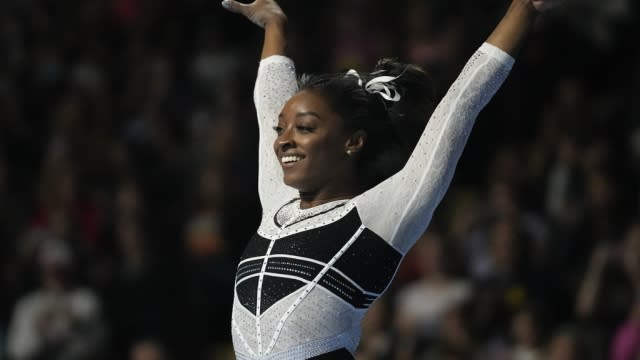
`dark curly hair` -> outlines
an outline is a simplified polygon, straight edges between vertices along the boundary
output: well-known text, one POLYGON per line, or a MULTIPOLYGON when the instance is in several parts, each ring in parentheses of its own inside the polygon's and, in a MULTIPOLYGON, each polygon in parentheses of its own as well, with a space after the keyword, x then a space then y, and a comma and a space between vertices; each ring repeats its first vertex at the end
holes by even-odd
POLYGON ((370 188, 399 171, 404 166, 415 146, 435 106, 435 93, 430 76, 418 66, 399 62, 392 59, 380 59, 372 73, 360 73, 361 84, 355 76, 345 73, 322 75, 302 75, 299 80, 299 90, 311 91, 321 95, 328 103, 332 110, 341 117, 346 132, 364 131, 368 135, 357 160, 358 180, 363 190, 370 188), (402 98, 397 102, 386 100, 379 94, 371 93, 364 88, 363 84, 378 76, 398 77, 391 82, 402 98))

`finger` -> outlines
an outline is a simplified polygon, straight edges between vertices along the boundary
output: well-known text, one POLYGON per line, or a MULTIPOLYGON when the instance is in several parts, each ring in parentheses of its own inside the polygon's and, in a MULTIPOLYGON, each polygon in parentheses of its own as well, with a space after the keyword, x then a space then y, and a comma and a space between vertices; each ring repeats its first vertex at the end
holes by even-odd
POLYGON ((238 13, 243 15, 247 15, 246 12, 248 5, 232 0, 223 0, 221 4, 224 8, 232 12, 238 13))

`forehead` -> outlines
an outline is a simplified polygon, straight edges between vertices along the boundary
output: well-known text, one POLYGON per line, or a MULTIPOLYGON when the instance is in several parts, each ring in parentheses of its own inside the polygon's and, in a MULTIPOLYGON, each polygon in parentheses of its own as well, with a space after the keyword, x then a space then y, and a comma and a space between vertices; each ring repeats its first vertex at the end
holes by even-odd
POLYGON ((318 114, 321 119, 337 118, 337 116, 331 108, 324 96, 317 92, 306 90, 302 90, 291 97, 284 106, 281 113, 281 117, 285 117, 294 116, 299 113, 305 113, 312 112, 318 114))

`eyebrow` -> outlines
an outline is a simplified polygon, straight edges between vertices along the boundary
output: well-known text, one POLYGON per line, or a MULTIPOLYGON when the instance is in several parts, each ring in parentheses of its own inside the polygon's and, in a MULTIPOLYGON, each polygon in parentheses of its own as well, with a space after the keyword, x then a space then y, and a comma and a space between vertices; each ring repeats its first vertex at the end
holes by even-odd
POLYGON ((307 116, 313 116, 319 119, 320 119, 320 116, 315 112, 300 112, 295 115, 296 118, 307 116))
MULTIPOLYGON (((298 118, 306 116, 311 116, 321 119, 321 117, 315 112, 310 111, 308 112, 300 112, 296 113, 295 117, 298 118)), ((284 116, 281 112, 278 117, 278 118, 282 118, 284 116)))

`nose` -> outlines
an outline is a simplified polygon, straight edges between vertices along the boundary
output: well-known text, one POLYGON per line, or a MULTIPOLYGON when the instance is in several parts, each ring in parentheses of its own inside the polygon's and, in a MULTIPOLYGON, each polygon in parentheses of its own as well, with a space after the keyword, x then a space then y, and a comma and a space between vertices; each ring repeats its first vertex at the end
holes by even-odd
POLYGON ((295 143, 292 136, 290 127, 285 127, 280 133, 276 139, 276 148, 282 152, 288 151, 287 150, 294 147, 295 143))

